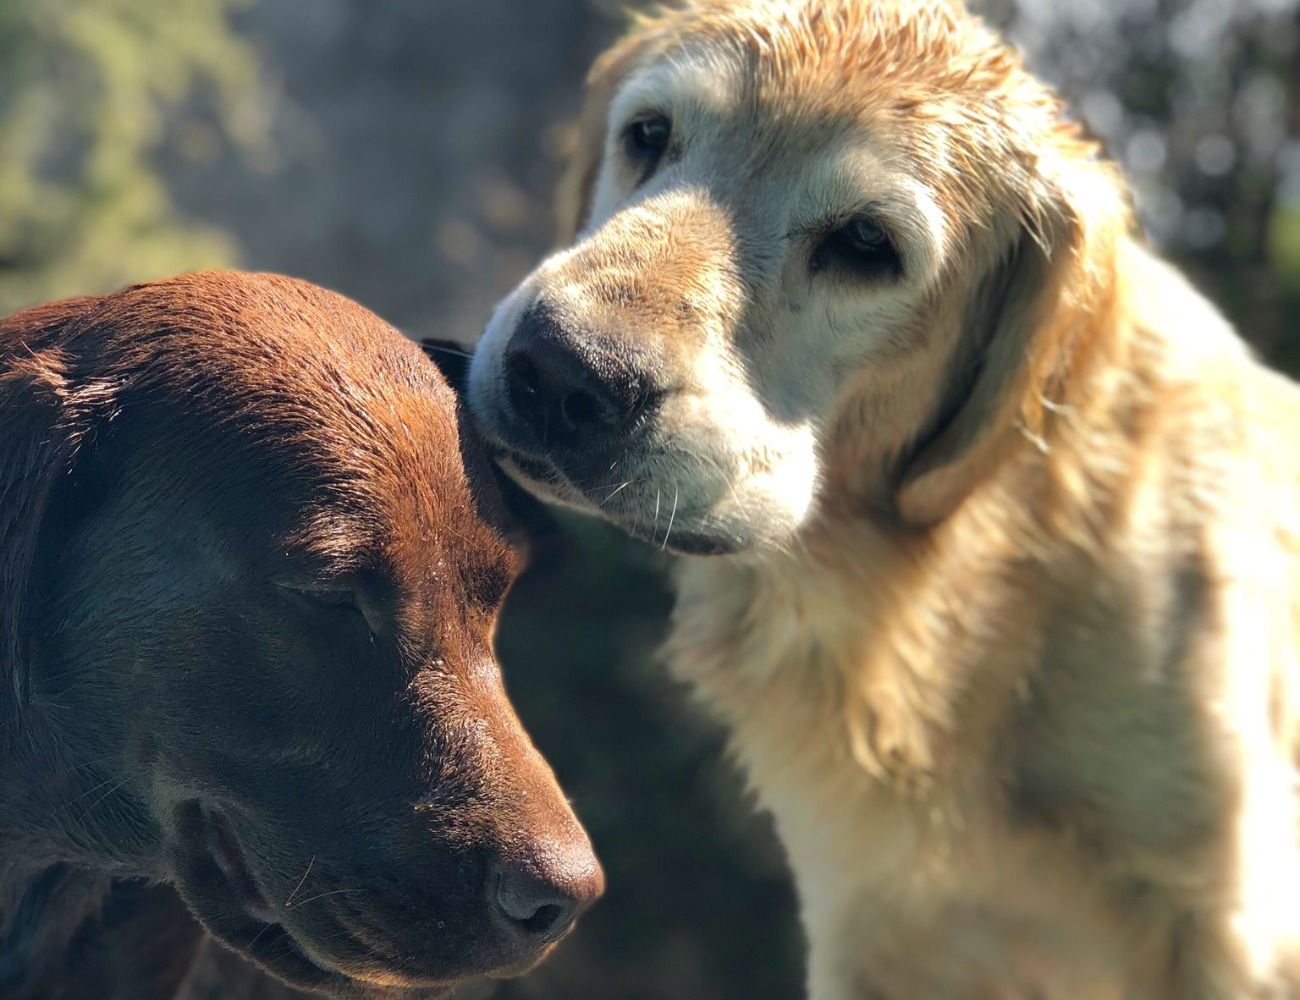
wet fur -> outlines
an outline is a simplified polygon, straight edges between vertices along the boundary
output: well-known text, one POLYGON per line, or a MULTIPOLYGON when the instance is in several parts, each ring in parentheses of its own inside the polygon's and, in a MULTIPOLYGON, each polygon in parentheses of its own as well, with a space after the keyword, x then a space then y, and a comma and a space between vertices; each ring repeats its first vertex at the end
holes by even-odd
MULTIPOLYGON (((731 744, 788 848, 810 942, 809 987, 812 1000, 1020 998, 1212 1000, 1300 996, 1300 820, 1296 768, 1300 734, 1300 391, 1258 363, 1219 313, 1136 235, 1123 180, 1009 48, 955 2, 697 2, 646 17, 595 64, 561 208, 565 244, 504 302, 477 353, 471 399, 489 437, 500 424, 493 368, 516 316, 541 299, 617 357, 652 358, 659 384, 690 388, 656 414, 654 454, 628 449, 617 477, 634 483, 607 506, 576 482, 529 488, 637 530, 676 482, 690 499, 676 523, 732 538, 737 554, 680 560, 669 659, 731 733, 731 744), (899 286, 817 309, 868 317, 816 327, 770 255, 792 252, 762 228, 801 174, 813 177, 847 134, 894 174, 909 275, 899 286), (758 482, 717 443, 746 442, 773 412, 808 421, 816 440, 811 504, 758 482), (696 123, 658 175, 635 188, 617 162, 622 94, 639 87, 696 123), (761 398, 753 417, 720 400, 707 421, 698 414, 726 363, 740 371, 727 399, 761 398), (868 360, 842 360, 819 403, 801 411, 831 353, 869 344, 868 360), (674 98, 680 79, 703 96, 674 98)), ((807 477, 805 464, 788 462, 776 475, 807 477)), ((673 547, 656 515, 654 542, 673 547)))

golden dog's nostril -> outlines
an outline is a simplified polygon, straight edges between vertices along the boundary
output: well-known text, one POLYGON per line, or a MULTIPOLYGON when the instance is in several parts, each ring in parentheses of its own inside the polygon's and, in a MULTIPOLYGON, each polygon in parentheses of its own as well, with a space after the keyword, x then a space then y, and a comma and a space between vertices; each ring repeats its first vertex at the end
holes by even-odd
POLYGON ((535 363, 526 355, 517 353, 510 356, 507 363, 512 383, 517 384, 525 391, 531 394, 536 394, 541 391, 542 386, 540 374, 535 363))
POLYGON ((561 403, 562 414, 570 425, 576 427, 586 424, 590 424, 602 419, 596 400, 589 394, 578 390, 566 396, 561 403))

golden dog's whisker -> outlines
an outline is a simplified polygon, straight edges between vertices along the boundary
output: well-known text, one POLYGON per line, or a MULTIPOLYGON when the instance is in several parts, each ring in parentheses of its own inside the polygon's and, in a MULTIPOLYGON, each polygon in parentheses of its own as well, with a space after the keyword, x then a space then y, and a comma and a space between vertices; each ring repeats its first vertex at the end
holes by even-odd
POLYGON ((472 358, 472 353, 462 350, 441 345, 432 344, 426 341, 421 341, 421 347, 426 351, 430 351, 465 358, 472 358))
POLYGON ((108 777, 92 786, 73 798, 64 803, 63 808, 68 809, 82 800, 94 794, 102 788, 114 782, 114 777, 108 777))
POLYGON ((649 477, 641 477, 625 481, 612 490, 612 492, 599 502, 598 506, 602 507, 611 500, 619 493, 630 486, 642 483, 649 481, 649 477))
POLYGON ((630 485, 631 485, 631 481, 626 481, 615 487, 604 499, 599 502, 598 506, 602 507, 630 485))
POLYGON ((661 546, 661 551, 666 551, 670 535, 674 524, 679 495, 679 484, 674 480, 674 493, 673 504, 663 542, 661 546))
POLYGON ((245 950, 251 951, 254 945, 271 929, 280 925, 272 923, 267 923, 261 928, 245 946, 245 950))

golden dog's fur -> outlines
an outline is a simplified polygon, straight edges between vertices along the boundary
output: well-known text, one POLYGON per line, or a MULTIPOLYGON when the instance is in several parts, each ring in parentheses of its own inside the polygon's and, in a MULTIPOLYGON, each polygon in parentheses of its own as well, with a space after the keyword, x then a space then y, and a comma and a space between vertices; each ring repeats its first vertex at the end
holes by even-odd
POLYGON ((733 745, 790 852, 809 940, 812 998, 1234 998, 1300 995, 1300 884, 1296 768, 1300 735, 1300 392, 1258 364, 1219 314, 1136 237, 1125 184, 1009 48, 958 4, 896 0, 702 0, 646 19, 597 63, 563 202, 568 247, 548 259, 502 304, 474 358, 470 402, 506 468, 540 495, 604 516, 635 534, 682 552, 670 658, 732 732, 733 745), (642 368, 654 402, 596 470, 539 434, 529 448, 503 389, 503 362, 522 317, 546 306, 549 333, 642 368), (892 269, 826 274, 825 233, 866 211, 889 232, 892 269), (672 137, 652 156, 635 128, 647 116, 669 124, 672 137))

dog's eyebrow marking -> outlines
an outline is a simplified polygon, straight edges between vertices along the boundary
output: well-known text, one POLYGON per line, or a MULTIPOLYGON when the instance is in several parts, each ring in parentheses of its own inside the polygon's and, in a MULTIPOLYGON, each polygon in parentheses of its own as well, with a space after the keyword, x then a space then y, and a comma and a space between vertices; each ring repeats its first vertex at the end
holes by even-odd
POLYGON ((913 230, 917 220, 921 223, 928 241, 914 240, 909 242, 925 251, 927 270, 936 271, 941 260, 948 255, 949 229, 947 219, 934 194, 928 186, 911 177, 901 177, 898 183, 912 196, 911 203, 919 213, 919 219, 912 222, 913 230))
POLYGON ((859 218, 866 217, 879 222, 893 237, 903 227, 898 224, 897 215, 892 207, 877 200, 869 200, 855 207, 835 210, 807 220, 794 223, 785 234, 788 239, 811 236, 821 236, 838 227, 859 218))

